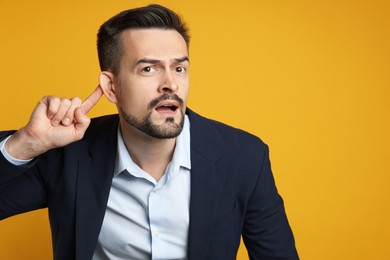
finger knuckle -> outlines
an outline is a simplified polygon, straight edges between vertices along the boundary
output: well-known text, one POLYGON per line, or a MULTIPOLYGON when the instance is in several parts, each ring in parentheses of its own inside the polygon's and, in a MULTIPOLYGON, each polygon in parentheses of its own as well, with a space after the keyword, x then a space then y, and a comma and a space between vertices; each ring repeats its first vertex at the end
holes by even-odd
POLYGON ((79 97, 74 97, 71 99, 72 103, 72 104, 79 105, 83 102, 82 101, 79 97))
POLYGON ((61 103, 65 105, 69 105, 67 106, 71 105, 71 101, 69 99, 65 98, 61 98, 61 103))
POLYGON ((60 103, 60 99, 58 97, 52 96, 47 96, 47 99, 49 103, 53 104, 60 103))

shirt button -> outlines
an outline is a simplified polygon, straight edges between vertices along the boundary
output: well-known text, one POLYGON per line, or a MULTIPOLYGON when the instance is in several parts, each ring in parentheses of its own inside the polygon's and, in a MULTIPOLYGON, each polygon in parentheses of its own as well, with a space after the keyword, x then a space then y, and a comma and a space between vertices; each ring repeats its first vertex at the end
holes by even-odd
POLYGON ((160 236, 160 231, 158 230, 156 230, 155 234, 157 238, 160 236))

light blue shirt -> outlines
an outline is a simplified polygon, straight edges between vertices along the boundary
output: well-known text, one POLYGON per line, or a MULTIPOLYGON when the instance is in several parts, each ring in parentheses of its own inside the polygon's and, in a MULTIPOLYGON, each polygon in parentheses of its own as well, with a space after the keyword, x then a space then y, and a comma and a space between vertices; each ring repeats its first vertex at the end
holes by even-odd
POLYGON ((189 220, 190 190, 190 172, 191 168, 190 153, 190 129, 189 120, 186 115, 182 133, 176 138, 176 144, 172 159, 164 174, 158 182, 133 162, 125 146, 119 128, 118 132, 118 150, 114 174, 105 216, 93 258, 94 260, 119 259, 187 259, 187 251, 189 220))

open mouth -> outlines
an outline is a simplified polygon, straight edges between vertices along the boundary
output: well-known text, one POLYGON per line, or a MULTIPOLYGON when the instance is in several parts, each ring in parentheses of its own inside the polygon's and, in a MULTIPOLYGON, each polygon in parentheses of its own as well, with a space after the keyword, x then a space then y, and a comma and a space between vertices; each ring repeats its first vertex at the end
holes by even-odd
POLYGON ((179 107, 175 104, 162 104, 156 107, 156 111, 163 113, 168 113, 175 112, 178 108, 179 107))

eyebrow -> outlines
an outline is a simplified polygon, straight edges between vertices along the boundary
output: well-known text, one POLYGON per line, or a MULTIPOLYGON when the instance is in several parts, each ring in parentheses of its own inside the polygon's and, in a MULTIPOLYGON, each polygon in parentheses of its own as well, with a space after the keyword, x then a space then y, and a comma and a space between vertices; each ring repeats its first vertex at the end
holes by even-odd
POLYGON ((174 60, 179 63, 186 61, 189 62, 189 60, 188 56, 183 56, 185 57, 177 58, 174 60))
MULTIPOLYGON (((136 65, 143 64, 143 63, 152 64, 157 64, 161 63, 161 60, 155 59, 144 58, 139 60, 136 63, 136 65)), ((190 62, 189 61, 189 58, 186 56, 178 58, 176 58, 174 60, 175 62, 180 63, 186 61, 190 62)))

